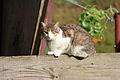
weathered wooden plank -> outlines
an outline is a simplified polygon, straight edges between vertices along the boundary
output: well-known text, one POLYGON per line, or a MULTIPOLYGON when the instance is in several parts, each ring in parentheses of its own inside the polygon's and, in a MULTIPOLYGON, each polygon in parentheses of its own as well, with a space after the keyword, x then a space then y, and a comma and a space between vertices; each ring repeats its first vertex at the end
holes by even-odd
POLYGON ((85 59, 81 60, 76 59, 73 57, 68 57, 64 55, 59 57, 60 58, 55 58, 52 56, 42 55, 44 56, 18 56, 4 57, 0 57, 0 80, 34 80, 32 79, 39 80, 119 80, 120 78, 120 54, 108 53, 102 54, 104 53, 98 53, 100 54, 95 54, 85 59))

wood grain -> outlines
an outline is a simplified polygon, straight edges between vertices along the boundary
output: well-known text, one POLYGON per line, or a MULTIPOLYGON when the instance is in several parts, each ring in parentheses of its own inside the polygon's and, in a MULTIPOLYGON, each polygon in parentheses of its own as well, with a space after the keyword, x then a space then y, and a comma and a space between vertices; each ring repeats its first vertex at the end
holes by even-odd
POLYGON ((85 59, 81 60, 79 60, 73 57, 69 57, 65 55, 63 55, 57 58, 55 58, 52 56, 45 55, 39 56, 14 56, 4 57, 0 57, 0 80, 120 80, 120 54, 110 53, 98 53, 100 54, 95 54, 85 59))

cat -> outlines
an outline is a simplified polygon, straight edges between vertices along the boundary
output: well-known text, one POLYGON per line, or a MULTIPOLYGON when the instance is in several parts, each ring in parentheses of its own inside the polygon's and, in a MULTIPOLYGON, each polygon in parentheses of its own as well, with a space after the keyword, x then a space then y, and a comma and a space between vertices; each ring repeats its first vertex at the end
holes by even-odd
POLYGON ((90 54, 95 53, 96 53, 96 50, 94 45, 93 38, 87 31, 78 25, 74 24, 67 24, 63 26, 60 26, 58 22, 55 24, 46 24, 43 22, 41 22, 43 27, 42 31, 47 43, 48 47, 50 51, 48 53, 49 55, 53 55, 57 57, 64 53, 68 54, 67 55, 76 57, 85 58, 89 56, 90 54))

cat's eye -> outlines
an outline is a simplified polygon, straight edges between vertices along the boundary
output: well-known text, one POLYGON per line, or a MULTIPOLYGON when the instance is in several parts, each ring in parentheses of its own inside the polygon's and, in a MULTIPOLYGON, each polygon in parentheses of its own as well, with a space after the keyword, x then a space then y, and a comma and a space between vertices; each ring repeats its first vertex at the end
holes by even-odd
POLYGON ((47 30, 46 32, 45 30, 44 33, 48 34, 47 30))

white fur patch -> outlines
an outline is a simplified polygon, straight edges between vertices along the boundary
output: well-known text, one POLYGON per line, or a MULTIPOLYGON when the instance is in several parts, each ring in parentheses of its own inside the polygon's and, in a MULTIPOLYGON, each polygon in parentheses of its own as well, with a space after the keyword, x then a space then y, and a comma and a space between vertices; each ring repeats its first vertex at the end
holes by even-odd
POLYGON ((51 35, 51 31, 49 37, 52 39, 49 43, 48 41, 48 45, 50 49, 50 51, 54 52, 55 57, 56 56, 59 56, 63 53, 67 52, 66 49, 69 45, 71 40, 71 38, 67 37, 68 38, 63 38, 62 36, 62 32, 61 30, 59 34, 55 36, 52 34, 51 35))
POLYGON ((51 55, 55 53, 50 51, 49 50, 48 55, 51 55))
POLYGON ((50 30, 48 33, 48 35, 50 40, 54 40, 55 36, 50 30))

